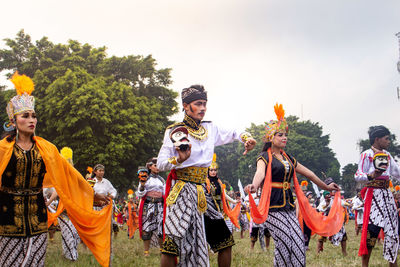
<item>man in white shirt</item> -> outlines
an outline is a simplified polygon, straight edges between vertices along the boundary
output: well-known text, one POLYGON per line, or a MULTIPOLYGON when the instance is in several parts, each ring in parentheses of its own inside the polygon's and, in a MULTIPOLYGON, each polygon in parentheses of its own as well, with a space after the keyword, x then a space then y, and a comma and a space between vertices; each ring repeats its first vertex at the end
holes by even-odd
MULTIPOLYGON (((166 187, 166 211, 164 228, 165 234, 162 251, 161 266, 175 266, 175 257, 179 256, 179 266, 209 266, 208 250, 205 236, 203 215, 207 208, 205 193, 202 185, 206 180, 208 169, 213 159, 214 147, 238 140, 244 143, 246 151, 253 149, 256 142, 247 133, 223 129, 210 122, 202 121, 207 109, 207 93, 202 85, 193 85, 182 90, 182 99, 185 116, 183 122, 172 125, 166 130, 162 146, 159 153, 157 165, 160 171, 171 170, 166 187), (182 149, 175 147, 170 138, 170 132, 176 127, 184 127, 188 130, 189 147, 182 149)), ((230 266, 230 253, 224 260, 225 266, 230 266)))

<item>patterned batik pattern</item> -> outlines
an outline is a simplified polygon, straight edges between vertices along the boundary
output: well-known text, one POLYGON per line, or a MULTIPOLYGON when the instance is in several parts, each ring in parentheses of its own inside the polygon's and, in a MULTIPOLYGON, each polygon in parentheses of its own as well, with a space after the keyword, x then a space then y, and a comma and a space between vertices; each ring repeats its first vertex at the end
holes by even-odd
POLYGON ((36 266, 40 267, 44 266, 45 261, 45 257, 47 245, 47 233, 43 233, 41 234, 32 236, 24 238, 20 238, 0 236, 0 266, 14 267, 27 266, 36 266))
POLYGON ((58 217, 58 221, 60 226, 62 238, 62 242, 63 254, 68 260, 75 261, 78 259, 78 245, 80 242, 80 238, 76 229, 70 220, 66 215, 63 215, 58 217))
POLYGON ((162 232, 163 212, 163 203, 161 202, 156 203, 150 202, 146 202, 148 203, 144 203, 142 219, 142 230, 147 233, 151 236, 156 236, 157 238, 162 236, 162 232))
POLYGON ((295 211, 283 210, 279 211, 270 211, 267 220, 264 225, 270 232, 275 244, 274 257, 274 266, 277 267, 284 266, 297 267, 306 265, 306 258, 304 237, 298 221, 296 217, 295 211))
POLYGON ((178 266, 209 266, 209 262, 208 249, 205 236, 203 216, 198 210, 197 199, 197 189, 196 184, 186 183, 182 189, 174 204, 167 206, 166 211, 166 216, 164 225, 166 238, 161 252, 169 254, 178 254, 179 258, 178 266), (174 247, 176 244, 176 251, 170 251, 170 247, 174 247))
POLYGON ((249 228, 249 224, 248 219, 246 213, 241 213, 239 219, 239 223, 242 231, 247 231, 249 228))
MULTIPOLYGON (((372 224, 382 228, 384 233, 383 257, 388 261, 392 263, 396 260, 399 246, 398 225, 398 221, 395 201, 394 200, 393 195, 389 189, 384 189, 374 188, 369 219, 369 224, 372 224)), ((372 190, 371 188, 366 190, 372 190)))
POLYGON ((344 225, 343 225, 339 232, 332 236, 330 238, 331 243, 335 246, 339 246, 342 241, 346 241, 347 239, 346 231, 344 225))

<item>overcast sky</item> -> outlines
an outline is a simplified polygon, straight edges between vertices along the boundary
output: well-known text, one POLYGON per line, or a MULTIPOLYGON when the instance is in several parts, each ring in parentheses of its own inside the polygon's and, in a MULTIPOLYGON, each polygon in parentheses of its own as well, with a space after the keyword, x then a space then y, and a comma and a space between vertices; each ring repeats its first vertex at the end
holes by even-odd
POLYGON ((21 0, 2 2, 0 39, 13 38, 21 28, 35 40, 47 35, 51 41, 65 43, 69 38, 97 46, 107 46, 109 55, 153 55, 160 67, 172 68, 173 89, 179 92, 183 88, 196 83, 202 83, 209 93, 208 110, 206 118, 226 127, 249 127, 251 122, 259 124, 274 118, 273 105, 277 102, 282 103, 288 115, 296 115, 303 119, 318 122, 323 126, 324 134, 330 134, 331 146, 342 165, 359 161, 359 153, 356 143, 361 138, 366 139, 368 126, 381 124, 385 125, 400 138, 399 103, 395 88, 400 85, 400 77, 396 67, 399 56, 399 46, 395 33, 400 32, 400 1, 338 0, 333 1, 313 0, 294 1, 278 0, 219 0, 215 1, 141 0, 87 1, 21 0))

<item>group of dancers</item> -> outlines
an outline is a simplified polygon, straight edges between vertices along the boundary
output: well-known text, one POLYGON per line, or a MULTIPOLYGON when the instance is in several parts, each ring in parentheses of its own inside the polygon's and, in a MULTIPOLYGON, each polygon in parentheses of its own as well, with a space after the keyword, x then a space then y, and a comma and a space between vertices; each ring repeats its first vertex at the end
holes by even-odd
MULTIPOLYGON (((277 118, 266 124, 266 133, 263 148, 256 160, 257 168, 252 182, 243 189, 248 193, 249 215, 240 198, 230 197, 218 176, 218 168, 214 155, 214 147, 237 141, 244 143, 244 155, 255 147, 257 141, 246 131, 225 129, 209 121, 203 121, 207 108, 207 93, 202 85, 194 85, 183 89, 181 95, 184 112, 184 120, 167 127, 158 156, 149 160, 146 165, 138 170, 139 185, 135 193, 140 199, 139 207, 135 204, 133 194, 122 208, 126 213, 129 237, 133 236, 137 227, 144 246, 144 255, 148 255, 151 244, 159 245, 161 249, 161 266, 209 266, 209 248, 218 255, 218 266, 231 266, 232 248, 235 244, 231 227, 245 227, 245 216, 267 236, 272 237, 275 246, 274 257, 274 266, 306 266, 306 242, 304 233, 312 232, 323 237, 344 241, 344 210, 339 186, 332 181, 322 180, 293 156, 285 152, 289 131, 282 104, 274 107, 277 118), (318 212, 297 182, 297 172, 325 191, 324 196, 328 196, 318 212), (159 175, 160 171, 169 171, 166 181, 159 175)), ((61 228, 69 229, 74 241, 72 246, 65 245, 67 250, 82 241, 102 266, 110 266, 112 230, 118 231, 117 223, 112 217, 116 192, 110 181, 104 178, 105 166, 101 164, 95 165, 90 179, 85 179, 73 166, 66 156, 61 155, 56 147, 49 142, 35 135, 37 121, 32 93, 34 86, 30 77, 16 73, 11 77, 18 94, 8 102, 7 111, 9 122, 4 125, 5 133, 0 145, 0 266, 44 266, 49 226, 59 220, 61 228), (47 208, 58 198, 58 205, 50 213, 47 208), (46 192, 47 199, 43 199, 43 188, 53 188, 52 192, 46 192)), ((397 207, 389 187, 390 179, 400 179, 400 167, 386 150, 390 143, 390 132, 385 126, 375 126, 369 132, 371 148, 362 153, 355 179, 365 184, 361 194, 363 219, 359 254, 362 258, 362 265, 367 267, 376 239, 382 229, 384 236, 383 256, 389 262, 389 266, 397 266, 397 254, 399 243, 397 207)), ((78 256, 70 251, 67 257, 73 260, 78 256)))

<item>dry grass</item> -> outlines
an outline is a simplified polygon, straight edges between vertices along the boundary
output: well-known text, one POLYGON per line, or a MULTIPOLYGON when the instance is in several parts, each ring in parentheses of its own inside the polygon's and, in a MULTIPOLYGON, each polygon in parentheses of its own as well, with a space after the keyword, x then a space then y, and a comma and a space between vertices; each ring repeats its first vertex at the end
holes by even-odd
MULTIPOLYGON (((354 225, 354 221, 351 221, 346 227, 348 237, 347 246, 348 256, 343 258, 340 247, 335 247, 328 242, 324 246, 324 252, 317 256, 316 249, 317 238, 315 236, 310 242, 310 249, 307 253, 307 266, 311 267, 334 266, 361 266, 361 259, 357 255, 359 246, 360 236, 355 236, 354 225)), ((127 239, 125 230, 120 232, 116 240, 113 240, 113 255, 112 266, 117 267, 133 266, 138 267, 159 266, 160 262, 160 257, 159 250, 155 248, 151 249, 150 253, 150 257, 143 257, 143 247, 142 243, 138 238, 138 231, 135 235, 135 239, 131 240, 127 239)), ((236 244, 233 248, 233 255, 232 266, 237 267, 262 266, 273 266, 273 241, 267 252, 262 252, 258 243, 254 251, 250 251, 250 241, 248 237, 241 239, 239 233, 234 233, 236 244)), ((91 254, 89 250, 85 250, 81 245, 79 248, 79 259, 75 262, 70 262, 62 257, 61 236, 57 231, 55 241, 49 242, 48 247, 46 261, 46 266, 55 266, 59 267, 70 266, 82 267, 95 266, 99 266, 91 254)), ((389 266, 382 256, 382 245, 377 245, 373 252, 370 266, 389 266)), ((217 266, 217 259, 216 255, 211 253, 210 258, 210 266, 217 266)))

